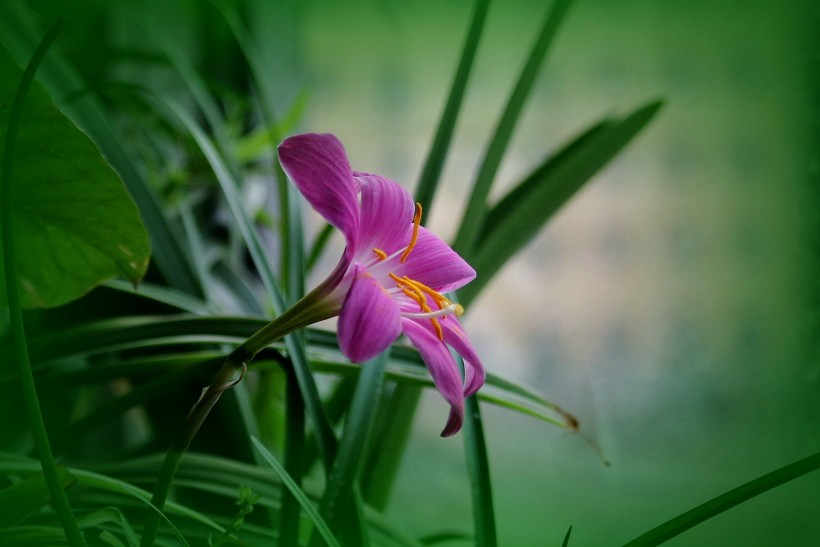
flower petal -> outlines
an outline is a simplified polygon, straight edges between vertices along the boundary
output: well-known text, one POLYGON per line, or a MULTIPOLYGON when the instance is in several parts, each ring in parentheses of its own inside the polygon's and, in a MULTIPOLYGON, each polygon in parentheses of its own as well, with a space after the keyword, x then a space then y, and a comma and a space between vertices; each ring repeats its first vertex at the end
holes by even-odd
POLYGON ((386 349, 401 333, 400 311, 397 305, 381 285, 358 263, 353 270, 353 280, 340 312, 337 335, 341 351, 353 362, 364 362, 374 357, 386 349))
POLYGON ((449 316, 444 319, 439 320, 444 336, 444 341, 449 345, 462 357, 465 367, 465 376, 463 392, 464 397, 468 397, 476 393, 484 383, 486 379, 486 372, 480 360, 462 326, 455 316, 449 316))
POLYGON ((396 182, 377 175, 354 173, 354 177, 359 184, 361 196, 359 232, 357 237, 358 253, 367 253, 368 258, 372 257, 373 248, 378 248, 389 255, 409 244, 414 214, 414 203, 408 191, 396 182))
POLYGON ((457 364, 446 345, 438 338, 432 328, 423 323, 410 319, 405 318, 401 321, 403 331, 418 350, 424 360, 438 390, 451 406, 451 411, 446 425, 441 435, 445 437, 454 434, 460 429, 463 422, 464 408, 461 374, 457 364))
POLYGON ((427 229, 420 227, 417 242, 405 263, 396 268, 395 273, 400 276, 405 276, 418 281, 439 292, 444 293, 455 290, 463 286, 475 278, 476 274, 475 270, 444 242, 427 229))
POLYGON ((355 239, 358 229, 358 197, 350 166, 342 143, 333 134, 301 134, 286 139, 278 147, 280 162, 285 172, 316 211, 344 234, 350 252, 355 252, 355 239))

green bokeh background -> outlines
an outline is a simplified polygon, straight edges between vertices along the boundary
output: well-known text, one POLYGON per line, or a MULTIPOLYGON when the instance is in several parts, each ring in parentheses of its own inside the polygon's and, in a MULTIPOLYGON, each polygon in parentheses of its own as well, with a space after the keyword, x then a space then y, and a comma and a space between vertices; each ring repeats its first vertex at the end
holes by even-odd
MULTIPOLYGON (((499 175, 497 195, 568 138, 606 114, 626 112, 651 98, 665 97, 665 109, 643 134, 563 210, 543 233, 491 285, 469 311, 466 323, 489 370, 524 382, 579 417, 582 433, 575 436, 521 415, 487 406, 485 416, 501 546, 557 545, 571 524, 573 546, 622 544, 659 523, 748 480, 818 450, 820 362, 817 356, 818 159, 818 10, 800 2, 678 2, 578 0, 559 33, 499 175)), ((334 132, 346 143, 354 168, 380 173, 414 186, 448 90, 472 10, 466 1, 247 2, 240 3, 255 39, 262 48, 282 112, 303 93, 307 102, 298 130, 334 132)), ((132 13, 170 34, 215 85, 245 79, 236 48, 204 2, 133 2, 128 16, 120 3, 78 2, 68 19, 59 45, 98 85, 134 74, 118 55, 129 48, 152 49, 132 13)), ((445 236, 452 236, 480 155, 550 3, 513 0, 493 3, 439 198, 429 215, 430 225, 445 236)), ((471 530, 469 493, 460 440, 438 438, 447 407, 431 392, 424 400, 387 515, 414 535, 471 530)), ((820 476, 810 475, 759 497, 680 536, 669 545, 816 545, 820 539, 820 476)), ((31 2, 44 13, 59 9, 59 3, 31 2)), ((167 77, 171 95, 180 84, 167 77)))

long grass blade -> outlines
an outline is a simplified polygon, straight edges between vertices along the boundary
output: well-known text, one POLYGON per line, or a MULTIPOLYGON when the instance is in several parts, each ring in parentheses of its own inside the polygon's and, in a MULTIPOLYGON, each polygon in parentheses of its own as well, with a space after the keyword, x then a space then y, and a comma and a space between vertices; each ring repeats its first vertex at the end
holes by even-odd
POLYGON ((668 521, 627 543, 625 547, 643 547, 656 546, 721 513, 772 489, 816 470, 820 467, 820 452, 780 468, 740 486, 700 505, 668 521))
POLYGON ((487 200, 491 187, 518 120, 532 88, 544 59, 570 5, 572 0, 556 0, 545 21, 503 112, 487 150, 470 194, 464 216, 453 247, 460 253, 468 253, 474 249, 486 216, 487 200))
MULTIPOLYGON (((285 309, 285 300, 279 288, 269 261, 265 254, 264 248, 248 216, 243 209, 237 188, 236 178, 229 165, 223 159, 209 139, 194 120, 172 99, 165 97, 159 99, 184 125, 194 138, 209 162, 220 184, 234 219, 239 228, 252 259, 262 280, 273 307, 279 314, 285 309)), ((286 337, 286 345, 294 365, 299 383, 302 388, 309 415, 319 433, 320 447, 325 465, 329 466, 335 450, 335 438, 324 414, 318 392, 297 336, 292 334, 286 337)))
MULTIPOLYGON (((301 486, 302 477, 308 468, 305 461, 305 424, 304 401, 296 379, 291 369, 287 375, 286 384, 286 409, 285 468, 297 487, 301 486)), ((285 545, 296 545, 298 541, 300 510, 299 500, 291 493, 290 495, 283 495, 279 529, 280 544, 285 545)))
POLYGON ((294 480, 290 476, 284 468, 256 438, 251 438, 253 444, 290 492, 298 501, 303 510, 314 525, 317 532, 328 546, 333 547, 340 547, 340 544, 333 534, 329 526, 294 480))
POLYGON ((476 0, 473 16, 460 59, 442 115, 430 150, 421 173, 416 193, 416 201, 421 203, 425 211, 430 211, 444 164, 447 156, 455 127, 461 107, 478 47, 489 5, 489 0, 476 0))
POLYGON ((652 101, 620 120, 606 120, 595 125, 537 168, 497 204, 489 213, 479 238, 480 245, 467 254, 467 258, 478 273, 476 280, 459 291, 459 299, 467 306, 508 260, 536 235, 549 219, 599 170, 624 148, 655 117, 662 105, 662 101, 652 101))
POLYGON ((384 383, 386 354, 381 355, 361 365, 361 371, 347 416, 344 430, 320 506, 320 512, 332 528, 344 536, 354 535, 354 539, 347 542, 352 545, 366 545, 366 541, 361 537, 361 523, 356 514, 357 506, 360 502, 354 494, 354 484, 364 459, 373 425, 375 412, 384 383))
POLYGON ((473 513, 476 547, 496 547, 498 543, 497 538, 496 523, 489 462, 482 420, 478 400, 473 396, 465 400, 465 415, 464 430, 465 454, 471 491, 471 502, 473 513))

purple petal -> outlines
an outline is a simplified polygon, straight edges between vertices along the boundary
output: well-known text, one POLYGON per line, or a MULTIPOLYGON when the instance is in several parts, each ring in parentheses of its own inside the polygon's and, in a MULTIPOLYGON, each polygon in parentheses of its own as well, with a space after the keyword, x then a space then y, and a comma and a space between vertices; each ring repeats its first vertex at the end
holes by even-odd
POLYGON ((373 248, 378 248, 389 255, 406 246, 410 240, 414 211, 414 203, 408 191, 398 184, 386 178, 376 175, 354 174, 361 191, 360 221, 357 242, 359 253, 368 253, 371 257, 373 248))
POLYGON ((395 273, 400 276, 405 276, 418 281, 442 293, 453 291, 465 285, 476 276, 475 270, 444 242, 427 229, 421 227, 416 245, 410 253, 406 262, 397 268, 395 273))
POLYGON ((463 423, 464 409, 461 374, 458 366, 447 347, 437 336, 431 327, 411 319, 405 319, 401 321, 403 330, 413 345, 417 348, 429 371, 438 390, 451 406, 451 412, 447 423, 441 434, 443 436, 449 436, 457 432, 463 423))
POLYGON ((281 165, 288 176, 316 211, 344 234, 350 252, 355 251, 355 239, 358 229, 358 197, 350 166, 343 145, 333 134, 302 134, 288 138, 279 145, 278 151, 281 165))
POLYGON ((484 383, 486 378, 486 372, 479 358, 459 321, 453 316, 449 316, 439 320, 444 336, 444 341, 454 349, 462 357, 465 367, 465 376, 463 392, 466 398, 477 392, 484 383))
POLYGON ((361 265, 355 265, 353 272, 353 281, 340 311, 337 336, 341 350, 352 362, 364 362, 374 357, 386 349, 401 334, 400 309, 381 285, 361 265))

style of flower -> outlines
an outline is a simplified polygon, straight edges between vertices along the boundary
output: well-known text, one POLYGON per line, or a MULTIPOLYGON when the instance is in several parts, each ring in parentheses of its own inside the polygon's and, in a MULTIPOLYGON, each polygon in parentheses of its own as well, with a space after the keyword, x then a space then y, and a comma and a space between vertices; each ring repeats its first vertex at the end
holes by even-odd
POLYGON ((458 318, 464 309, 443 295, 463 286, 476 277, 475 271, 443 241, 420 225, 422 209, 402 186, 381 176, 351 170, 343 144, 332 134, 304 134, 288 138, 279 145, 279 159, 284 170, 313 208, 345 236, 346 246, 343 256, 331 275, 312 294, 332 311, 326 315, 339 315, 337 335, 341 351, 352 361, 361 362, 371 359, 386 349, 403 333, 418 350, 430 373, 437 388, 452 408, 442 436, 452 435, 462 427, 464 413, 464 398, 472 395, 485 383, 484 369, 458 318), (464 360, 464 379, 458 365, 449 348, 454 349, 464 360))

